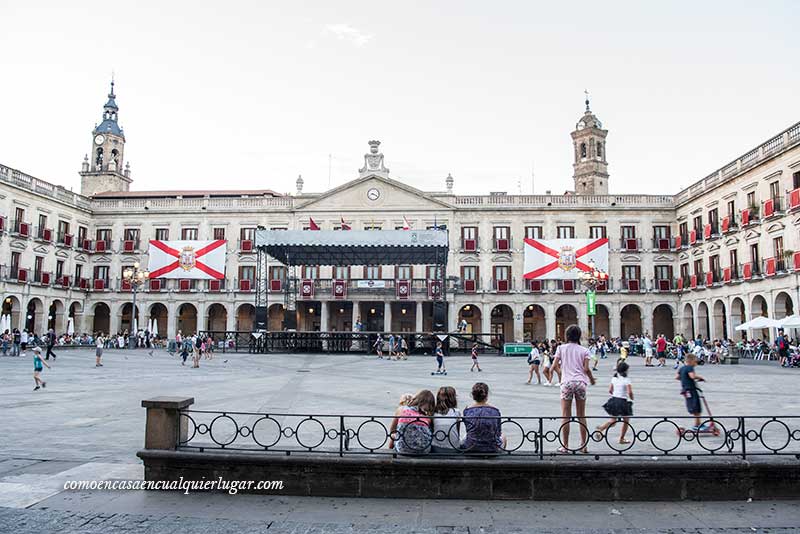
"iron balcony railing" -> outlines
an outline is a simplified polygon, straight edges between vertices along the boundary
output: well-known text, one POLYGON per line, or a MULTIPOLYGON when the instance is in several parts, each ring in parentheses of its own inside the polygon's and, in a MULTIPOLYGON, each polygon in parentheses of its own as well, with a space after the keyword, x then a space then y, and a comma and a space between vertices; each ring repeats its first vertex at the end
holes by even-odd
MULTIPOLYGON (((450 423, 446 431, 422 433, 412 425, 393 424, 398 418, 389 415, 309 414, 191 410, 181 410, 180 417, 187 429, 186 439, 177 443, 179 449, 202 452, 220 450, 283 455, 318 453, 342 456, 383 455, 392 457, 417 456, 429 453, 434 439, 445 452, 433 454, 434 458, 461 457, 513 456, 543 459, 563 454, 559 448, 586 460, 604 457, 669 457, 676 458, 785 456, 800 457, 800 416, 709 416, 702 419, 701 430, 693 429, 693 418, 686 416, 633 416, 628 419, 627 443, 619 443, 622 418, 605 430, 597 430, 596 426, 609 420, 608 416, 583 418, 554 416, 546 417, 436 417, 450 423), (470 447, 468 427, 488 421, 496 425, 506 442, 485 448, 470 447), (414 431, 421 438, 416 445, 404 438, 414 431), (563 441, 563 432, 568 426, 570 438, 569 445, 563 441), (590 454, 579 454, 586 447, 590 454)), ((429 425, 431 418, 419 417, 411 421, 424 426, 429 425)))

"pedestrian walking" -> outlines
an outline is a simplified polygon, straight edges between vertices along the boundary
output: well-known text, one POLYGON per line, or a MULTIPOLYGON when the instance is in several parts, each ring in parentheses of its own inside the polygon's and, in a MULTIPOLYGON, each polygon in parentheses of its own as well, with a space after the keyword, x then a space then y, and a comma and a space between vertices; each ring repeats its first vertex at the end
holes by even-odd
POLYGON ((383 339, 380 333, 376 335, 376 340, 373 345, 373 349, 375 350, 377 355, 379 359, 383 359, 383 339))
POLYGON ((29 333, 27 329, 23 329, 23 330, 20 335, 20 341, 21 351, 23 351, 27 350, 27 346, 29 342, 30 338, 30 337, 29 333))
POLYGON ((528 379, 526 383, 530 384, 535 372, 537 379, 537 384, 541 385, 542 382, 540 373, 539 368, 541 361, 541 356, 536 343, 533 343, 532 349, 528 356, 527 361, 529 368, 529 374, 528 379))
POLYGON ((631 382, 627 375, 629 367, 625 361, 621 361, 617 364, 617 368, 609 386, 609 393, 611 397, 603 406, 606 412, 611 416, 610 420, 595 429, 603 434, 609 428, 617 423, 621 417, 623 424, 618 444, 628 444, 631 442, 626 439, 626 435, 629 428, 629 422, 630 418, 633 414, 633 392, 631 382))
POLYGON ((589 351, 580 345, 581 329, 576 325, 571 325, 566 329, 565 336, 567 342, 556 349, 553 364, 561 368, 563 372, 561 387, 562 426, 561 430, 562 438, 558 452, 563 453, 570 452, 569 441, 570 427, 569 423, 572 416, 572 405, 574 400, 576 408, 576 415, 580 423, 581 442, 578 448, 582 453, 587 453, 588 436, 585 409, 587 389, 588 384, 595 385, 595 380, 589 367, 589 351))
POLYGON ((33 354, 34 370, 33 375, 35 383, 34 391, 41 389, 39 387, 46 388, 46 382, 41 378, 41 374, 43 370, 43 365, 50 369, 50 365, 41 358, 41 349, 38 347, 34 347, 32 350, 33 354))
POLYGON ((478 344, 474 343, 471 352, 472 366, 470 370, 472 373, 476 367, 478 372, 482 372, 478 362, 478 344))
POLYGON ((432 375, 437 374, 441 374, 446 375, 447 373, 444 363, 444 357, 442 345, 441 341, 437 341, 436 346, 434 353, 436 358, 437 364, 437 370, 431 373, 432 375))
POLYGON ((95 333, 95 343, 96 349, 95 353, 96 361, 95 366, 98 367, 104 366, 101 362, 103 351, 105 344, 105 339, 102 332, 95 333))
POLYGON ((19 357, 21 353, 21 334, 18 328, 15 328, 13 332, 12 339, 12 356, 19 357))
POLYGON ((45 356, 45 360, 49 360, 51 355, 52 355, 54 361, 56 359, 56 355, 52 350, 57 340, 56 335, 54 329, 51 328, 46 335, 46 343, 47 351, 45 356))

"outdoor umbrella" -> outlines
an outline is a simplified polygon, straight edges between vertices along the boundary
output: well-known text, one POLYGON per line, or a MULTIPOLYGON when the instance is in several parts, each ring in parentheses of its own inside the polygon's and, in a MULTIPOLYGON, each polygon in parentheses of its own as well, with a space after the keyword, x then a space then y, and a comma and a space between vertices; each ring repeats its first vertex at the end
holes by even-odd
POLYGON ((68 318, 67 327, 67 332, 70 336, 74 335, 75 332, 74 327, 74 320, 73 316, 68 318))
POLYGON ((784 318, 779 321, 781 327, 786 328, 800 328, 800 315, 795 314, 784 318))
POLYGON ((781 326, 781 322, 764 316, 760 316, 750 321, 743 323, 735 328, 738 331, 753 329, 756 330, 781 326))
POLYGON ((152 318, 152 325, 150 331, 152 336, 158 336, 158 327, 156 318, 152 318))

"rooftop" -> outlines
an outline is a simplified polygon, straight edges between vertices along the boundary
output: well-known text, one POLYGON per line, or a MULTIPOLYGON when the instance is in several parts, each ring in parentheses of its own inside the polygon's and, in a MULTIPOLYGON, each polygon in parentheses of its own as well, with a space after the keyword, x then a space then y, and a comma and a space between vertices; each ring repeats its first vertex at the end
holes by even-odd
POLYGON ((161 190, 139 191, 127 191, 119 192, 113 191, 97 193, 91 198, 114 199, 143 198, 168 198, 172 197, 193 198, 202 198, 207 197, 211 198, 230 197, 258 197, 262 196, 279 197, 284 196, 269 189, 246 189, 242 190, 233 189, 229 190, 161 190))

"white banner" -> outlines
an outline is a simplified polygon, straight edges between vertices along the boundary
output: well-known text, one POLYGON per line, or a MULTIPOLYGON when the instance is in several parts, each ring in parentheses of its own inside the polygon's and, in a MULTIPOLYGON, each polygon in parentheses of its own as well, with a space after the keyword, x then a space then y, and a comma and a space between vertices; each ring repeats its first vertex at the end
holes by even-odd
POLYGON ((552 279, 578 279, 583 271, 589 271, 588 263, 590 259, 594 260, 595 268, 608 272, 608 255, 609 247, 607 238, 599 239, 559 239, 553 240, 525 239, 524 260, 524 278, 541 280, 552 279))
POLYGON ((356 285, 357 288, 386 288, 386 280, 357 280, 356 285))
POLYGON ((225 278, 226 240, 200 241, 195 240, 165 241, 149 240, 149 262, 148 266, 151 278, 219 280, 225 278))

